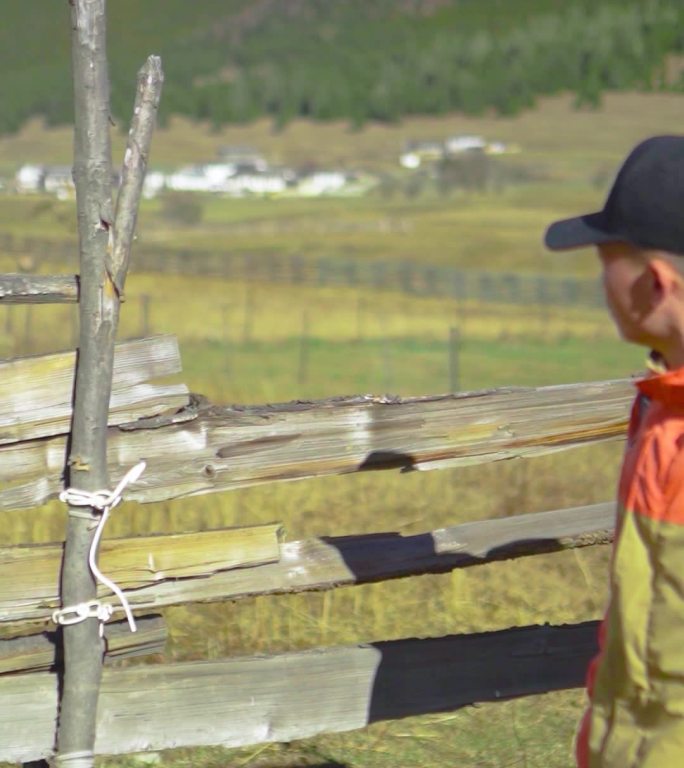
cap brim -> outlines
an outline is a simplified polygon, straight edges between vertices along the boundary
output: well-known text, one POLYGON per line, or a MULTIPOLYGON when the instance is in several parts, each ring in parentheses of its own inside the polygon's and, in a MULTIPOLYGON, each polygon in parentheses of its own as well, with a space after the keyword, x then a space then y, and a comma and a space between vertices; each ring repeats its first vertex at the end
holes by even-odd
POLYGON ((603 212, 598 212, 555 222, 547 229, 544 240, 546 246, 552 250, 567 250, 580 248, 621 239, 617 233, 607 231, 605 224, 605 217, 603 212))

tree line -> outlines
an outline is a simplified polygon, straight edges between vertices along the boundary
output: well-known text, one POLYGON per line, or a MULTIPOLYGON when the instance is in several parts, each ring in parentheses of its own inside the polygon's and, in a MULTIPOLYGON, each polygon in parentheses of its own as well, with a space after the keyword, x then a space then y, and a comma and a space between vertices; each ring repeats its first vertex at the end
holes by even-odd
MULTIPOLYGON (((149 52, 161 53, 167 73, 160 120, 179 114, 220 126, 269 116, 279 128, 298 116, 319 120, 343 119, 358 127, 371 120, 394 121, 406 115, 459 111, 475 114, 490 110, 509 115, 532 106, 539 96, 571 91, 578 105, 598 106, 605 90, 684 90, 684 75, 673 64, 684 50, 684 4, 679 0, 367 0, 203 0, 188 4, 187 0, 117 0, 111 3, 109 39, 112 115, 125 122, 133 94, 136 70, 149 52)), ((0 80, 0 133, 16 130, 29 117, 41 114, 49 124, 69 123, 73 117, 68 67, 68 29, 60 3, 44 3, 39 14, 34 3, 7 0, 6 20, 0 35, 0 63, 6 75, 0 80)))

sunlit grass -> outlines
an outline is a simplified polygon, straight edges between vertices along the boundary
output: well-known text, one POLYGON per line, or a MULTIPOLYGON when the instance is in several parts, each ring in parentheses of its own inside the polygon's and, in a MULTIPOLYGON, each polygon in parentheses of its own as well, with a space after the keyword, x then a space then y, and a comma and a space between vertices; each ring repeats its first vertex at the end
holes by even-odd
MULTIPOLYGON (((619 344, 604 313, 596 310, 496 306, 339 289, 255 285, 140 273, 131 275, 129 297, 123 308, 122 336, 164 331, 178 334, 184 363, 183 379, 195 390, 223 402, 262 402, 370 391, 421 394, 449 391, 450 329, 458 328, 459 388, 532 385, 628 375, 641 367, 641 351, 619 344)), ((170 635, 167 659, 199 659, 488 630, 532 623, 565 623, 600 617, 603 609, 608 551, 598 548, 320 593, 262 597, 229 603, 180 607, 165 610, 170 635)), ((621 445, 611 443, 548 456, 441 472, 374 473, 268 486, 154 505, 121 505, 112 517, 107 537, 283 522, 287 539, 394 531, 406 536, 461 522, 608 500, 613 496, 621 445)), ((583 694, 579 691, 372 726, 363 731, 304 740, 289 747, 264 745, 245 750, 183 750, 164 753, 163 764, 171 766, 320 766, 322 757, 356 768, 390 765, 498 765, 525 755, 545 766, 566 766, 583 694)), ((35 351, 71 345, 73 307, 12 307, 0 320, 13 329, 3 337, 6 352, 21 353, 27 328, 35 351)), ((55 501, 38 510, 0 513, 6 543, 60 541, 64 534, 64 506, 55 501)), ((129 765, 127 760, 101 759, 101 766, 129 765)))
MULTIPOLYGON (((523 152, 513 160, 538 169, 544 180, 483 195, 351 200, 206 200, 202 224, 184 228, 162 218, 159 201, 144 202, 138 245, 217 249, 229 253, 295 253, 314 256, 395 259, 472 268, 595 276, 594 255, 550 256, 541 247, 541 234, 550 220, 600 205, 611 171, 634 142, 649 134, 680 130, 682 96, 609 96, 600 112, 573 112, 566 97, 546 100, 543 110, 513 118, 463 118, 417 119, 352 133, 342 124, 319 126, 297 122, 278 135, 265 122, 215 133, 181 121, 156 136, 152 162, 169 167, 213 158, 219 144, 253 144, 273 161, 294 164, 307 161, 396 172, 396 156, 404 140, 470 132, 520 144, 523 152)), ((262 402, 369 392, 407 395, 446 392, 454 385, 452 329, 458 330, 457 388, 546 384, 627 376, 642 368, 642 352, 619 343, 604 311, 577 307, 499 306, 349 289, 257 284, 144 273, 134 254, 120 337, 166 332, 178 334, 188 386, 218 402, 262 402)), ((170 634, 168 659, 194 659, 486 630, 531 623, 562 623, 600 617, 606 596, 607 548, 593 548, 323 593, 263 597, 224 604, 187 606, 165 610, 170 634)), ((622 446, 617 441, 542 457, 439 472, 371 473, 268 486, 147 506, 124 504, 113 514, 107 537, 283 522, 287 539, 393 531, 408 535, 462 522, 604 501, 613 497, 622 446)), ((165 754, 163 764, 174 767, 347 765, 356 768, 525 765, 559 768, 571 765, 571 742, 584 694, 569 692, 372 726, 361 732, 239 750, 179 750, 165 754)), ((0 356, 69 348, 75 343, 74 307, 0 308, 0 356)), ((74 202, 0 196, 0 230, 21 237, 74 238, 74 202)), ((70 163, 71 132, 29 126, 15 137, 0 138, 0 168, 13 168, 20 159, 70 163)), ((64 537, 64 509, 55 501, 41 509, 0 514, 6 543, 58 541, 64 537)), ((0 255, 3 272, 18 268, 17 254, 0 255)), ((46 273, 56 268, 38 259, 20 264, 46 273)), ((76 257, 61 268, 76 272, 76 257)), ((126 762, 102 759, 102 766, 126 762)))

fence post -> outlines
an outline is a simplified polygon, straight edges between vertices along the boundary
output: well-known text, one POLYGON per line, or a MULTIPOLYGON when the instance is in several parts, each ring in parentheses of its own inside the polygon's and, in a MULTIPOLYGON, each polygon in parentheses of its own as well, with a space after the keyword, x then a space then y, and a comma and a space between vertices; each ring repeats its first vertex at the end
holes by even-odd
POLYGON ((7 304, 5 310, 5 322, 4 326, 5 334, 9 337, 11 337, 13 330, 13 308, 11 304, 7 304))
POLYGON ((244 307, 243 316, 242 339, 244 345, 251 341, 252 333, 252 319, 254 308, 253 286, 250 282, 246 282, 245 286, 244 307))
POLYGON ((460 362, 459 358, 460 348, 460 334, 457 327, 451 326, 449 334, 449 392, 454 393, 460 392, 460 362))
POLYGON ((364 322, 366 310, 366 304, 363 297, 359 296, 356 303, 356 341, 360 343, 364 336, 364 322))
POLYGON ((68 307, 70 328, 71 330, 71 346, 75 348, 78 346, 79 338, 79 328, 78 305, 68 307))
MULTIPOLYGON (((134 116, 126 151, 116 215, 112 211, 112 170, 109 128, 109 91, 106 50, 106 0, 70 0, 75 118, 74 162, 80 254, 79 353, 75 381, 74 408, 70 447, 66 470, 67 485, 92 492, 108 486, 106 440, 113 365, 113 352, 123 288, 151 136, 162 79, 159 59, 151 57, 140 74, 134 116)), ((57 734, 57 765, 84 768, 93 768, 97 704, 102 668, 103 645, 97 618, 91 618, 63 627, 64 667, 57 734)), ((95 532, 82 510, 69 508, 61 581, 61 607, 77 606, 95 599, 98 591, 87 562, 95 532)))
POLYGON ((230 305, 224 302, 221 306, 221 337, 224 344, 227 344, 229 340, 229 319, 230 305))
POLYGON ((140 298, 140 311, 141 325, 140 334, 142 337, 146 337, 150 335, 150 296, 147 294, 142 294, 140 298))
MULTIPOLYGON (((75 118, 74 167, 80 248, 80 273, 81 277, 79 358, 76 373, 75 397, 71 448, 67 466, 68 485, 93 491, 107 486, 106 453, 106 426, 112 361, 105 360, 96 340, 100 332, 111 333, 119 298, 111 288, 105 293, 102 279, 113 220, 111 193, 112 169, 109 130, 108 80, 105 42, 106 38, 105 0, 73 0, 71 4, 72 34, 72 56, 75 118)), ((103 647, 97 620, 91 618, 63 628, 64 670, 57 738, 57 764, 68 764, 79 759, 79 768, 92 767, 96 727, 96 709, 101 676, 103 647)), ((96 597, 96 585, 87 565, 87 558, 94 532, 86 519, 74 516, 70 508, 69 513, 61 582, 61 607, 86 603, 96 597)))
POLYGON ((23 342, 24 354, 30 354, 33 350, 33 318, 32 305, 28 304, 25 308, 23 342))
POLYGON ((308 348, 309 326, 309 319, 308 312, 305 308, 302 313, 302 322, 300 339, 299 352, 298 379, 298 385, 303 387, 306 383, 308 378, 308 348))

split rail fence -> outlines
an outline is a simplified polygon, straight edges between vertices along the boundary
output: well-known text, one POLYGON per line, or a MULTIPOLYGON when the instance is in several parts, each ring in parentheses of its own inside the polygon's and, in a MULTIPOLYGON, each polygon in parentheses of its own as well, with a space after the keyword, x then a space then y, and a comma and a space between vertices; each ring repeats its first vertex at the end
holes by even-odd
MULTIPOLYGON (((265 406, 217 407, 190 395, 182 385, 153 385, 149 379, 177 372, 181 366, 174 338, 164 336, 117 344, 108 432, 108 473, 116 481, 142 457, 148 463, 144 475, 129 488, 125 498, 144 503, 271 482, 380 469, 427 470, 528 456, 622 436, 631 392, 628 380, 405 399, 359 397, 265 406)), ((260 657, 122 668, 105 667, 98 709, 96 753, 113 754, 174 747, 213 744, 232 746, 290 740, 318 733, 358 728, 378 720, 453 709, 466 704, 580 686, 595 645, 595 622, 577 625, 530 627, 473 635, 387 642, 260 657)), ((613 534, 613 503, 463 524, 409 536, 393 533, 285 541, 278 525, 103 541, 99 567, 122 588, 134 612, 144 617, 135 636, 117 621, 107 626, 107 657, 161 652, 164 622, 152 613, 167 606, 304 590, 321 590, 418 574, 443 572, 489 562, 608 542, 613 534)), ((58 584, 63 545, 5 547, 0 550, 0 622, 15 624, 23 636, 0 642, 0 696, 4 710, 0 725, 0 760, 28 762, 52 755, 60 674, 55 635, 49 631, 26 636, 27 621, 42 629, 60 603, 58 584)), ((60 492, 70 424, 74 353, 11 361, 1 365, 0 508, 17 511, 41 504, 60 492)))
POLYGON ((180 371, 177 343, 167 335, 113 345, 142 181, 162 79, 159 59, 152 56, 142 70, 116 210, 111 211, 104 0, 71 0, 76 117, 75 163, 81 268, 79 277, 5 277, 1 294, 13 301, 79 302, 79 351, 0 363, 0 508, 18 514, 57 496, 67 485, 86 492, 85 510, 69 495, 65 545, 0 547, 0 677, 0 760, 31 762, 55 756, 58 765, 87 768, 95 756, 183 746, 258 744, 362 727, 371 722, 581 685, 588 660, 595 651, 595 624, 512 628, 497 632, 417 640, 413 639, 256 657, 125 667, 101 664, 106 660, 162 650, 164 620, 152 612, 171 605, 306 590, 322 590, 609 542, 613 534, 612 503, 465 524, 404 537, 395 533, 286 541, 278 525, 103 541, 98 566, 121 590, 139 621, 137 633, 128 635, 120 621, 105 624, 106 644, 100 639, 102 616, 89 611, 111 597, 111 586, 96 583, 87 555, 98 549, 94 525, 116 501, 97 494, 143 459, 147 469, 124 491, 126 498, 144 503, 267 483, 373 470, 427 470, 534 455, 623 436, 632 389, 628 380, 414 398, 356 397, 264 406, 218 407, 188 393, 182 385, 154 384, 154 380, 180 371), (88 618, 50 630, 49 621, 78 614, 85 605, 88 618))

